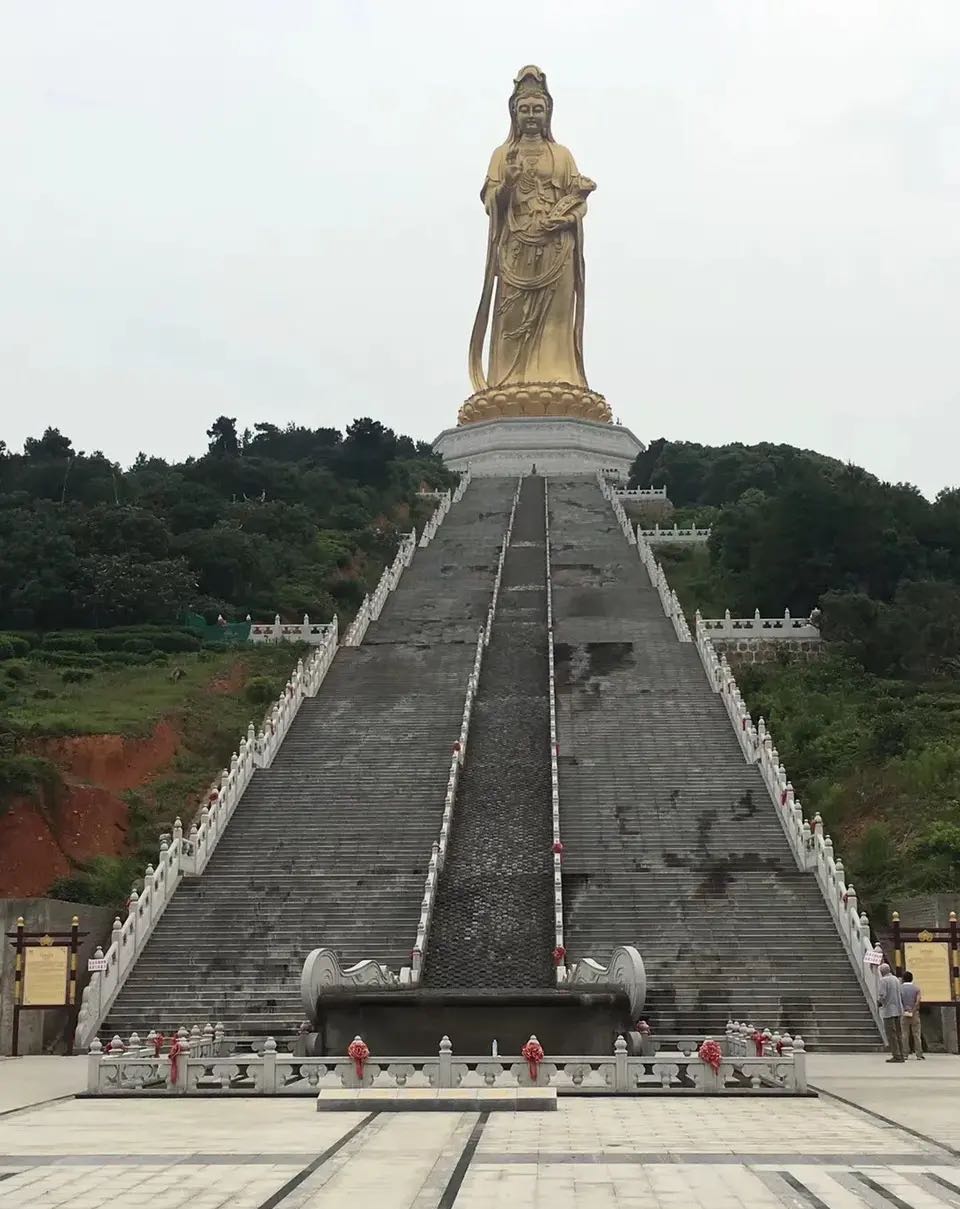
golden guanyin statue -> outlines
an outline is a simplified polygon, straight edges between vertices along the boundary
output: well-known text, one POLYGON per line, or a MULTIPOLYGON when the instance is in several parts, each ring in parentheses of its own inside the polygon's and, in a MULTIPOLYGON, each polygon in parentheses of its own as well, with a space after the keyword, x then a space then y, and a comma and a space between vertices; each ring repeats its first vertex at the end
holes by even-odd
POLYGON ((482 294, 470 342, 469 363, 474 394, 460 408, 459 423, 518 416, 564 416, 610 422, 612 412, 602 396, 588 389, 583 364, 584 266, 582 221, 594 182, 579 174, 571 152, 554 140, 551 127, 553 104, 544 73, 537 66, 526 66, 517 74, 509 104, 511 128, 508 140, 494 151, 480 197, 489 217, 487 258, 482 294), (483 347, 489 322, 488 374, 483 373, 483 347))

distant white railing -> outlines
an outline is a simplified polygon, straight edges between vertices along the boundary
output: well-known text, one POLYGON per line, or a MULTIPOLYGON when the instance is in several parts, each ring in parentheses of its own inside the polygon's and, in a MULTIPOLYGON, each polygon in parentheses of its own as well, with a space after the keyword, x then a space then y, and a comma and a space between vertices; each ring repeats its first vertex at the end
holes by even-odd
MULTIPOLYGON (((702 618, 697 616, 695 641, 710 687, 720 695, 746 760, 757 764, 800 869, 814 871, 823 895, 878 1026, 880 1022, 877 1001, 876 947, 871 942, 867 915, 859 912, 856 893, 852 886, 846 885, 842 862, 835 858, 832 841, 823 835, 823 825, 819 814, 804 822, 802 810, 762 717, 755 728, 726 658, 717 654, 702 618)), ((675 592, 671 589, 648 541, 639 533, 636 540, 638 555, 646 568, 652 585, 657 588, 665 614, 672 620, 679 642, 691 642, 691 635, 675 592)))
POLYGON ((105 961, 105 968, 92 973, 82 995, 76 1035, 78 1045, 88 1045, 108 1013, 182 877, 202 874, 256 769, 269 767, 303 699, 316 694, 337 651, 337 618, 327 627, 324 645, 314 649, 304 663, 301 659, 275 705, 269 711, 258 733, 251 722, 229 764, 208 790, 206 801, 186 836, 180 818, 176 819, 171 836, 162 836, 158 861, 146 867, 141 891, 134 886, 128 899, 126 920, 115 919, 109 949, 96 948, 95 959, 105 961))
POLYGON ((748 1054, 748 1045, 728 1026, 728 1033, 717 1040, 720 1053, 714 1068, 696 1052, 662 1050, 643 1056, 629 1054, 625 1036, 617 1036, 612 1052, 604 1055, 545 1055, 535 1036, 522 1048, 539 1054, 534 1060, 521 1054, 455 1055, 449 1036, 442 1037, 436 1054, 413 1056, 373 1056, 358 1036, 354 1044, 368 1055, 359 1061, 345 1054, 311 1057, 280 1050, 274 1037, 266 1038, 257 1052, 231 1050, 228 1039, 209 1040, 210 1025, 199 1037, 181 1028, 176 1058, 133 1035, 126 1046, 118 1036, 105 1048, 94 1038, 88 1057, 88 1092, 92 1094, 219 1095, 317 1095, 318 1091, 368 1088, 401 1089, 542 1087, 555 1089, 560 1094, 614 1094, 626 1092, 740 1094, 760 1089, 780 1094, 803 1094, 808 1090, 804 1039, 786 1034, 764 1045, 761 1056, 748 1054))
POLYGON ((723 618, 703 618, 698 611, 696 615, 704 630, 712 639, 762 639, 775 641, 789 639, 820 639, 820 629, 807 618, 793 618, 787 608, 781 617, 761 617, 758 609, 752 618, 733 617, 728 609, 723 618))
POLYGON ((545 526, 545 564, 550 734, 551 791, 553 844, 553 883, 555 926, 555 940, 554 959, 557 985, 565 982, 567 971, 563 919, 562 856, 563 848, 560 832, 558 745, 554 647, 549 497, 549 483, 545 477, 544 486, 545 526))
POLYGON ((404 569, 411 564, 417 547, 415 530, 411 530, 402 540, 392 563, 383 572, 373 593, 366 595, 355 617, 345 635, 343 645, 350 647, 360 647, 371 622, 378 619, 387 597, 398 585, 404 569))
POLYGON ((468 468, 461 476, 458 484, 453 492, 424 492, 419 494, 435 496, 439 502, 437 508, 425 526, 420 538, 419 545, 421 549, 429 545, 453 504, 458 503, 462 498, 473 476, 468 468))
POLYGON ((491 602, 487 612, 486 625, 479 630, 474 662, 468 678, 459 737, 453 747, 441 821, 439 839, 433 843, 428 865, 415 942, 412 951, 411 982, 417 986, 421 979, 439 885, 439 879, 443 869, 449 845, 460 773, 465 761, 472 708, 478 689, 480 672, 484 653, 488 644, 495 615, 500 585, 523 479, 522 474, 518 481, 498 559, 491 602))
POLYGON ((656 525, 652 528, 638 528, 638 535, 642 535, 650 544, 678 544, 682 545, 703 544, 709 541, 711 533, 711 528, 685 527, 678 527, 675 523, 672 528, 656 525))
POLYGON ((667 487, 656 487, 627 489, 617 487, 613 488, 618 498, 636 502, 646 502, 665 503, 667 499, 667 487))
MULTIPOLYGON (((280 615, 276 614, 273 624, 251 624, 248 640, 255 643, 263 643, 287 641, 303 642, 312 645, 323 645, 330 623, 311 623, 308 614, 304 614, 302 624, 285 624, 280 622, 280 615)), ((247 621, 251 621, 248 615, 247 621)))

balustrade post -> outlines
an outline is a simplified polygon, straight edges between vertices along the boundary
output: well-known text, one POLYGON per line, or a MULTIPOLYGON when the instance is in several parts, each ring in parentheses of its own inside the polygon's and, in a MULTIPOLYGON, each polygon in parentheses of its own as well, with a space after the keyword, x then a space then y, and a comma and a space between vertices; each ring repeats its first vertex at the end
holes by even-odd
POLYGON ((627 1042, 621 1033, 616 1039, 614 1048, 615 1064, 614 1062, 615 1089, 618 1093, 629 1091, 627 1042))
POLYGON ((271 1036, 265 1040, 262 1056, 262 1081, 260 1089, 262 1094, 273 1094, 276 1090, 276 1072, 277 1044, 275 1039, 271 1036))
POLYGON ((441 1039, 439 1048, 438 1061, 438 1088, 449 1088, 453 1086, 452 1065, 452 1045, 449 1037, 445 1034, 441 1039))

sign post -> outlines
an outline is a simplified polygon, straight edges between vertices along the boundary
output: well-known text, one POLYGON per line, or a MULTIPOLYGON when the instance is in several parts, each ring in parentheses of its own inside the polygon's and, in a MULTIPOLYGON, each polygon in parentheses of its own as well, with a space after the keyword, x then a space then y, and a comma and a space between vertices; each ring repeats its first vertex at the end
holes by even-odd
POLYGON ((950 912, 948 926, 929 929, 906 928, 901 926, 899 912, 894 912, 892 918, 894 969, 900 978, 907 969, 912 972, 922 992, 922 1002, 931 1006, 954 1007, 956 1015, 957 1040, 960 1047, 960 930, 956 912, 950 912))
POLYGON ((5 933, 15 947, 14 1002, 12 1040, 12 1055, 18 1056, 20 1015, 21 1011, 66 1009, 70 1026, 68 1036, 68 1052, 72 1053, 78 1008, 78 957, 80 940, 88 934, 79 932, 79 919, 74 915, 69 932, 39 933, 26 931, 24 917, 18 917, 16 931, 5 933))

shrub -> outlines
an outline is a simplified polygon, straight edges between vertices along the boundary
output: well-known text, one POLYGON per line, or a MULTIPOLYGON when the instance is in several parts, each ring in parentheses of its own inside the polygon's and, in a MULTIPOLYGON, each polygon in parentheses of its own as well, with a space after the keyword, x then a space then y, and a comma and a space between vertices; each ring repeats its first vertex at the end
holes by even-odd
POLYGON ((61 651, 39 648, 30 652, 29 660, 55 667, 75 667, 94 668, 103 666, 103 656, 68 650, 61 651))
POLYGON ((29 665, 21 661, 11 661, 3 668, 6 678, 10 681, 15 683, 23 681, 27 679, 29 674, 29 665))
POLYGON ((16 635, 4 633, 0 635, 0 661, 19 658, 29 653, 30 645, 26 640, 16 635))
POLYGON ((93 679, 94 673, 92 669, 84 668, 71 667, 65 668, 61 674, 61 678, 64 683, 81 683, 93 679))
POLYGON ((85 633, 47 633, 42 640, 42 647, 47 650, 56 651, 70 651, 91 653, 95 651, 96 647, 93 636, 85 633))
POLYGON ((40 787, 46 794, 51 794, 62 784, 60 774, 55 764, 46 758, 24 755, 0 756, 0 807, 13 795, 30 793, 40 787))
POLYGON ((52 897, 72 901, 113 907, 120 913, 125 906, 132 886, 139 872, 137 859, 102 855, 98 855, 81 865, 73 875, 55 880, 49 892, 52 897))
POLYGON ((122 651, 138 654, 151 654, 155 648, 152 639, 141 637, 126 638, 121 647, 122 651))
POLYGON ((272 680, 267 677, 253 677, 247 684, 245 690, 246 699, 252 704, 261 705, 271 702, 279 695, 272 680))

